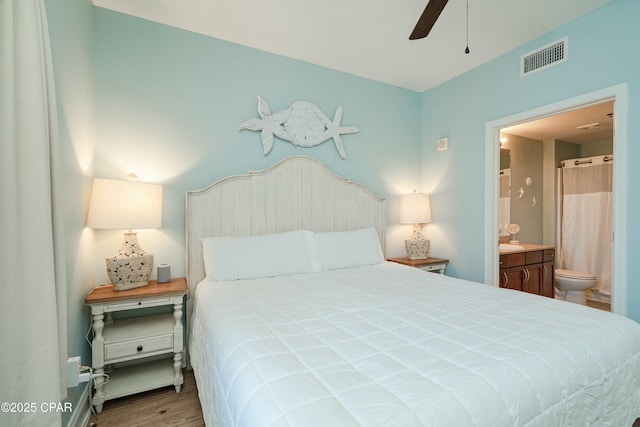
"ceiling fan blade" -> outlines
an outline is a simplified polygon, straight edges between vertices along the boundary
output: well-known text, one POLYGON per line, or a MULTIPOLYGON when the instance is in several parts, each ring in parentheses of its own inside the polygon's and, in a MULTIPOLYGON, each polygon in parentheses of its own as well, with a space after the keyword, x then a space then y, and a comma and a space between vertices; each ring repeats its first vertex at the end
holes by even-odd
POLYGON ((449 0, 429 0, 427 5, 409 38, 411 40, 420 39, 426 37, 429 33, 449 0))

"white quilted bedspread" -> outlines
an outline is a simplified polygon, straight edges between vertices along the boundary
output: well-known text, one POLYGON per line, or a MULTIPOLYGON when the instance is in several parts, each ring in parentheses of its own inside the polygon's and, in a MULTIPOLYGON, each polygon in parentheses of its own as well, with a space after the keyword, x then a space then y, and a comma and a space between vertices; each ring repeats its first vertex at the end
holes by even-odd
POLYGON ((640 325, 626 318, 583 306, 451 278, 391 263, 372 266, 266 279, 229 282, 203 281, 197 288, 192 325, 190 353, 207 426, 325 426, 511 426, 631 426, 640 413, 640 325))

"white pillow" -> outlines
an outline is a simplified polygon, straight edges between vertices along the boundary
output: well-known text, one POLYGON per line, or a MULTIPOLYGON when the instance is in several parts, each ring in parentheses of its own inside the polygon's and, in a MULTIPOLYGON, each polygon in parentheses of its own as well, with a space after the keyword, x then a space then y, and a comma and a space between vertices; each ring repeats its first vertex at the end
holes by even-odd
POLYGON ((289 232, 265 235, 229 237, 212 237, 200 239, 202 244, 205 270, 207 278, 215 280, 236 280, 315 272, 320 271, 320 267, 312 252, 305 234, 311 235, 312 231, 298 230, 289 232))
POLYGON ((370 227, 352 231, 336 232, 314 233, 310 236, 313 241, 313 249, 316 254, 322 270, 328 270, 378 264, 384 261, 378 237, 375 228, 370 227))

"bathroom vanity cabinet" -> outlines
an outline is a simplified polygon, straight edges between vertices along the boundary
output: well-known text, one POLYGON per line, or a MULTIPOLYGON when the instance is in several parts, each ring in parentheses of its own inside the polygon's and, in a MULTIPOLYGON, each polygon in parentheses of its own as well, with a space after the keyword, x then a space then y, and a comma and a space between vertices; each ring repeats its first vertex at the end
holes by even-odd
POLYGON ((551 246, 541 245, 520 245, 524 248, 519 251, 501 252, 499 257, 500 263, 500 287, 522 291, 553 298, 555 297, 554 283, 555 267, 555 248, 551 246))

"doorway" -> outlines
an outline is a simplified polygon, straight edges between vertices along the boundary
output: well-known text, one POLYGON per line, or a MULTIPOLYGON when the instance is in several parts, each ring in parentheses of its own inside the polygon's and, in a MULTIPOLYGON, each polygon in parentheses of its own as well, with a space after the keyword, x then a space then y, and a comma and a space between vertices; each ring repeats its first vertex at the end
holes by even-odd
POLYGON ((511 222, 519 225, 521 230, 517 237, 525 243, 554 246, 556 250, 556 268, 592 274, 597 278, 596 286, 586 291, 587 305, 609 311, 611 302, 610 285, 611 281, 612 237, 612 173, 614 169, 613 142, 613 100, 580 108, 501 129, 500 147, 500 235, 501 241, 510 238, 504 227, 511 222), (509 192, 509 182, 514 188, 509 192), (559 185, 561 179, 565 185, 559 185))
MULTIPOLYGON (((598 91, 493 121, 486 124, 485 171, 485 248, 497 247, 499 232, 499 209, 498 205, 499 195, 499 176, 497 172, 500 168, 500 131, 507 128, 608 102, 613 102, 613 120, 615 131, 613 139, 614 154, 620 161, 615 163, 613 181, 613 230, 614 234, 611 295, 611 312, 626 315, 626 294, 627 286, 625 273, 626 269, 626 193, 627 173, 625 161, 626 155, 627 85, 623 84, 598 91)), ((494 285, 498 284, 498 251, 485 250, 485 283, 494 285)))

